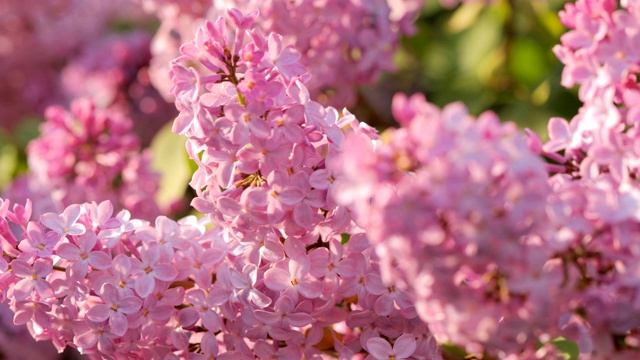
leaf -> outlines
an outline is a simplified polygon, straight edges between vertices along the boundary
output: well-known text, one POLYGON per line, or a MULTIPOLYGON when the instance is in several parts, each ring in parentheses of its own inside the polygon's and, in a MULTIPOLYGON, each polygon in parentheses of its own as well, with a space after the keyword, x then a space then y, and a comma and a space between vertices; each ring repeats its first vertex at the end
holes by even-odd
POLYGON ((492 58, 494 52, 501 47, 503 40, 503 22, 497 9, 490 8, 490 9, 481 13, 476 22, 464 32, 461 35, 460 41, 458 45, 460 70, 464 73, 472 76, 477 73, 479 64, 483 62, 488 56, 492 58))
POLYGON ((26 148, 27 144, 32 140, 38 137, 40 134, 39 126, 43 121, 43 119, 36 117, 27 117, 22 119, 14 133, 15 134, 14 141, 16 145, 22 148, 26 148))
POLYGON ((559 337, 551 341, 551 342, 567 360, 577 360, 579 356, 579 348, 577 344, 573 341, 566 339, 562 337, 559 337))
POLYGON ((341 235, 341 243, 342 245, 346 245, 348 242, 351 236, 350 234, 344 233, 342 234, 341 235))
POLYGON ((449 21, 447 25, 448 30, 454 33, 457 33, 465 30, 472 26, 477 20, 480 14, 486 5, 480 2, 473 2, 469 3, 463 3, 455 12, 449 21))
POLYGON ((18 151, 16 147, 4 139, 0 133, 0 190, 4 189, 11 181, 18 165, 18 151))
POLYGON ((549 65, 547 61, 547 49, 544 48, 533 38, 522 37, 515 40, 511 49, 511 54, 509 66, 512 73, 518 81, 530 87, 538 83, 546 77, 549 71, 549 65))
POLYGON ((449 359, 461 360, 465 359, 469 355, 465 350, 465 349, 459 346, 454 345, 450 343, 445 343, 441 345, 443 356, 444 358, 449 359))
POLYGON ((189 158, 185 148, 186 138, 172 133, 171 130, 171 122, 162 128, 154 138, 150 146, 153 157, 152 164, 152 168, 161 174, 160 188, 156 197, 158 204, 162 207, 168 206, 183 197, 190 181, 193 173, 189 158))

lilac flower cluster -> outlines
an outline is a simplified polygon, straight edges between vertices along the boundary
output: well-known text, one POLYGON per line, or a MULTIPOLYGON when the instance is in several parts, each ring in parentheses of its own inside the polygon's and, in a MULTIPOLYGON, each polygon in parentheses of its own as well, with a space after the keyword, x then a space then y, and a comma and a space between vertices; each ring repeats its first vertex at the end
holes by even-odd
POLYGON ((163 21, 154 41, 152 68, 154 84, 160 89, 169 89, 171 83, 166 74, 166 62, 176 56, 178 45, 191 39, 205 18, 214 19, 223 14, 228 7, 237 8, 244 12, 259 11, 262 19, 255 25, 265 33, 275 32, 281 35, 283 44, 295 46, 301 54, 300 63, 309 69, 314 75, 306 84, 313 98, 325 105, 329 104, 337 108, 354 104, 356 100, 355 86, 374 82, 382 71, 393 70, 392 60, 402 34, 414 32, 413 21, 423 4, 424 0, 396 0, 354 1, 350 0, 328 1, 263 1, 241 0, 205 2, 197 0, 163 1, 139 0, 148 9, 158 15, 163 21), (339 73, 336 69, 346 69, 339 73))
POLYGON ((335 238, 322 247, 306 248, 293 240, 272 238, 259 251, 236 239, 220 226, 207 231, 207 222, 188 217, 177 222, 159 216, 153 226, 132 218, 126 209, 114 215, 111 202, 70 205, 61 214, 46 213, 37 221, 31 221, 31 202, 11 208, 9 200, 0 200, 0 244, 3 250, 0 260, 0 300, 8 303, 14 313, 13 323, 26 324, 34 339, 51 341, 60 352, 69 345, 96 359, 142 358, 147 359, 272 358, 287 359, 339 357, 343 359, 364 358, 372 359, 407 358, 442 359, 425 323, 419 320, 405 293, 382 283, 371 248, 362 234, 351 238, 345 246, 335 238))
POLYGON ((301 54, 301 63, 307 67, 314 76, 306 83, 313 98, 324 104, 339 107, 353 105, 356 100, 356 90, 354 86, 374 82, 382 72, 394 69, 392 59, 403 31, 410 33, 414 32, 413 21, 423 2, 378 0, 362 1, 343 0, 319 2, 309 1, 298 1, 288 2, 276 0, 265 1, 255 0, 224 0, 214 2, 214 14, 221 14, 227 7, 234 7, 246 12, 258 10, 263 18, 257 25, 265 33, 275 32, 283 36, 285 44, 294 46, 301 54))
POLYGON ((531 152, 524 147, 525 139, 507 125, 499 125, 493 116, 484 114, 473 122, 460 105, 452 104, 440 110, 419 97, 397 97, 394 102, 394 115, 403 127, 383 134, 378 142, 356 135, 348 138, 341 156, 334 161, 343 169, 336 174, 337 203, 349 206, 381 256, 382 275, 413 295, 417 311, 438 340, 464 344, 469 351, 519 359, 537 355, 536 343, 562 336, 576 341, 585 359, 633 358, 640 349, 638 334, 638 249, 637 244, 640 197, 638 180, 637 77, 640 67, 636 44, 640 33, 640 9, 636 1, 623 2, 620 10, 614 1, 586 0, 567 5, 560 18, 570 30, 554 50, 566 67, 562 77, 564 86, 580 85, 579 93, 584 105, 570 123, 558 117, 549 121, 549 140, 545 144, 529 130, 526 141, 531 152), (533 153, 541 155, 547 162, 543 164, 533 153))
POLYGON ((158 186, 159 175, 151 169, 151 154, 147 151, 141 152, 138 138, 131 130, 132 125, 131 120, 115 111, 97 109, 91 99, 78 99, 72 103, 70 112, 59 106, 48 107, 46 114, 46 122, 41 125, 41 136, 30 142, 27 151, 30 173, 16 180, 6 192, 5 196, 21 202, 31 198, 35 203, 35 213, 39 215, 45 212, 58 212, 70 205, 87 201, 97 201, 110 200, 120 209, 128 209, 138 217, 152 219, 160 214, 160 209, 154 199, 158 186))
POLYGON ((359 124, 352 115, 340 116, 337 110, 323 107, 311 99, 304 83, 306 70, 299 62, 301 55, 290 46, 284 46, 282 37, 272 32, 267 39, 254 30, 247 30, 253 22, 255 14, 245 17, 236 11, 230 11, 231 24, 227 25, 221 17, 216 23, 208 22, 199 29, 194 42, 185 44, 181 50, 183 54, 173 66, 174 92, 181 112, 174 124, 174 132, 188 136, 187 150, 199 166, 191 183, 199 195, 193 204, 196 209, 213 217, 218 224, 234 230, 239 238, 266 227, 291 236, 301 236, 308 246, 316 241, 319 229, 334 219, 333 232, 350 231, 348 215, 326 199, 331 187, 331 175, 325 168, 323 160, 326 154, 339 151, 344 139, 343 128, 375 135, 374 130, 359 124), (198 70, 181 64, 197 64, 198 70))
MULTIPOLYGON (((277 351, 289 351, 299 335, 282 334, 282 327, 270 328, 285 316, 287 326, 305 327, 311 324, 311 332, 319 325, 334 338, 332 348, 342 358, 350 358, 364 349, 374 358, 419 356, 439 358, 425 324, 418 320, 410 300, 404 292, 381 282, 375 256, 370 255, 370 245, 345 208, 337 205, 331 196, 334 178, 324 159, 340 151, 347 131, 375 139, 375 130, 358 122, 352 114, 324 107, 310 99, 306 85, 306 70, 299 62, 301 55, 290 46, 284 46, 280 35, 272 33, 266 38, 251 28, 257 14, 244 15, 236 9, 228 11, 229 23, 220 17, 216 22, 207 22, 197 32, 196 39, 181 48, 182 55, 172 66, 173 90, 180 113, 174 124, 173 131, 188 137, 187 151, 199 166, 190 183, 198 195, 191 205, 206 214, 237 243, 236 271, 243 276, 241 300, 266 327, 266 335, 273 339, 284 341, 286 346, 277 351), (412 324, 410 328, 399 333, 383 324, 412 324), (402 344, 403 350, 390 346, 389 340, 402 344), (350 329, 346 335, 338 324, 344 322, 350 329), (304 314, 293 309, 308 309, 304 314)), ((310 357, 316 353, 318 339, 309 340, 296 356, 310 357)))
MULTIPOLYGON (((95 359, 324 359, 443 359, 438 344, 462 346, 471 355, 487 359, 566 359, 554 344, 561 336, 578 344, 581 359, 630 359, 640 352, 639 266, 640 151, 638 131, 640 5, 634 1, 579 0, 560 13, 563 24, 570 29, 554 52, 566 66, 562 82, 568 88, 577 84, 584 106, 572 120, 551 118, 547 143, 529 131, 521 135, 512 123, 501 123, 490 111, 475 118, 458 102, 440 109, 419 96, 396 95, 392 110, 401 127, 380 134, 348 112, 321 103, 350 103, 353 83, 369 81, 385 66, 401 31, 410 31, 408 20, 420 1, 236 1, 216 2, 211 9, 205 1, 139 0, 145 8, 163 18, 164 37, 177 44, 193 30, 195 39, 181 46, 179 57, 170 64, 171 93, 180 112, 172 131, 187 138, 187 151, 198 167, 190 183, 197 195, 192 204, 205 218, 167 219, 152 200, 158 184, 128 120, 114 112, 97 110, 91 100, 74 101, 70 113, 59 107, 50 108, 40 137, 28 147, 31 172, 6 193, 19 202, 0 199, 0 300, 13 311, 13 323, 26 325, 33 338, 51 341, 59 351, 70 345, 95 359), (231 8, 215 21, 203 20, 230 3, 243 9, 258 8, 263 17, 231 8), (189 31, 171 32, 182 24, 189 31), (338 75, 336 67, 352 71, 338 75)), ((79 61, 74 65, 79 74, 100 77, 112 69, 119 74, 136 60, 124 45, 121 62, 79 61)))
MULTIPOLYGON (((183 287, 169 288, 171 281, 189 272, 168 262, 175 257, 173 244, 188 253, 192 247, 209 248, 212 240, 194 219, 185 219, 180 225, 165 218, 158 218, 154 229, 141 220, 132 220, 128 211, 124 210, 114 216, 111 202, 89 203, 68 206, 62 214, 48 213, 41 216, 39 221, 31 221, 31 203, 15 205, 11 211, 9 201, 0 201, 0 240, 3 250, 0 266, 0 298, 8 302, 15 314, 13 320, 15 324, 27 324, 30 331, 37 340, 50 340, 60 351, 70 344, 95 358, 113 358, 130 357, 163 358, 156 355, 168 352, 166 344, 182 341, 188 344, 185 334, 176 331, 177 317, 169 321, 177 310, 173 307, 181 303, 185 295, 183 287)), ((218 252, 215 258, 219 261, 223 254, 218 252)))
POLYGON ((129 0, 117 0, 106 2, 98 0, 68 0, 62 1, 35 0, 27 2, 5 1, 0 2, 0 81, 4 84, 0 88, 0 126, 10 129, 26 116, 40 115, 47 106, 66 100, 62 93, 59 78, 60 71, 67 61, 89 44, 104 34, 110 22, 126 13, 130 19, 135 12, 129 0), (37 56, 33 55, 37 48, 37 56))
MULTIPOLYGON (((8 200, 0 202, 0 230, 3 252, 0 264, 0 295, 15 311, 14 324, 26 324, 37 339, 52 340, 59 350, 68 344, 95 358, 216 358, 263 359, 338 358, 399 359, 412 358, 441 359, 440 352, 425 323, 419 319, 407 293, 381 280, 378 262, 364 233, 353 223, 349 213, 328 198, 333 180, 323 159, 341 149, 347 131, 375 138, 375 130, 357 122, 352 115, 323 107, 309 99, 304 67, 298 63, 299 54, 274 33, 266 38, 250 28, 254 18, 231 9, 228 24, 222 19, 204 24, 194 41, 183 46, 183 55, 173 66, 177 104, 182 110, 173 130, 189 137, 188 151, 200 166, 192 182, 199 194, 193 205, 213 219, 216 226, 211 230, 193 217, 176 222, 160 216, 153 227, 139 220, 132 220, 126 209, 114 216, 111 202, 75 204, 60 212, 45 213, 36 221, 31 221, 31 202, 11 208, 8 200), (182 64, 194 64, 208 72, 198 72, 182 64)), ((88 121, 93 113, 76 104, 76 117, 88 121)), ((67 117, 54 117, 65 125, 67 117)), ((89 184, 93 178, 79 176, 89 184)))
MULTIPOLYGON (((551 305, 549 295, 540 292, 542 286, 551 284, 552 274, 544 273, 542 266, 550 253, 540 238, 532 235, 541 232, 547 221, 545 201, 550 192, 544 163, 528 148, 524 137, 516 132, 513 124, 500 122, 493 113, 484 113, 475 121, 461 104, 452 104, 440 110, 418 94, 410 98, 397 94, 393 103, 394 116, 403 127, 382 133, 381 139, 374 142, 360 134, 347 137, 342 154, 329 160, 330 166, 336 169, 336 201, 354 212, 357 224, 365 229, 381 260, 383 278, 414 295, 416 310, 439 341, 464 345, 472 353, 498 353, 503 358, 528 354, 534 358, 541 333, 555 327, 556 318, 548 316, 551 305)), ((551 354, 545 353, 543 358, 551 358, 551 354)))
POLYGON ((640 349, 637 332, 639 310, 636 299, 638 291, 637 258, 640 254, 636 245, 640 188, 637 179, 638 171, 638 94, 637 76, 640 71, 640 59, 637 46, 640 32, 640 7, 637 1, 622 1, 619 8, 616 1, 592 0, 567 4, 565 10, 560 13, 560 19, 569 30, 561 39, 562 43, 553 50, 565 66, 562 82, 567 88, 579 84, 579 95, 584 105, 570 123, 560 117, 549 120, 549 142, 534 147, 550 162, 551 175, 549 182, 554 189, 552 216, 558 224, 554 243, 574 269, 572 276, 577 284, 571 310, 587 322, 588 330, 596 355, 601 358, 616 355, 629 356, 640 349))

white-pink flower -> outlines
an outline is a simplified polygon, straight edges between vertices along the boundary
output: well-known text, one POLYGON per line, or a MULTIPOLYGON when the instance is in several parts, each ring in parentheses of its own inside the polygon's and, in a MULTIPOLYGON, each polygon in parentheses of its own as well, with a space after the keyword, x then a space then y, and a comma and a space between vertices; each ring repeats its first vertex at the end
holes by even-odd
POLYGON ((117 288, 108 283, 103 285, 100 292, 100 296, 103 302, 102 304, 96 304, 90 308, 86 315, 87 319, 96 322, 101 322, 109 319, 109 326, 113 335, 122 336, 127 331, 128 323, 126 315, 132 314, 138 311, 142 307, 142 302, 139 298, 132 296, 123 296, 117 288))
POLYGON ((50 213, 43 214, 41 217, 42 224, 48 228, 56 232, 62 237, 69 235, 82 235, 87 230, 83 224, 77 222, 84 209, 80 205, 74 204, 67 207, 61 215, 50 213))
POLYGON ((416 342, 414 336, 409 334, 404 334, 396 339, 392 347, 387 340, 377 337, 372 338, 367 341, 367 349, 371 356, 372 356, 377 360, 390 360, 388 359, 400 360, 409 358, 416 350, 416 342))

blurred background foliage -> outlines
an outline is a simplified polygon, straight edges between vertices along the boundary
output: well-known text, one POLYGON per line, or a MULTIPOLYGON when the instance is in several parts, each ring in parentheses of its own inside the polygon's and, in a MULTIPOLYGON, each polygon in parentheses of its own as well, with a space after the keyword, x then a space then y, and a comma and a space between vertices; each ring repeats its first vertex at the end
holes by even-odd
MULTIPOLYGON (((416 22, 417 33, 413 36, 404 38, 395 59, 398 71, 383 75, 376 85, 364 86, 359 91, 358 103, 351 109, 359 119, 375 126, 380 130, 395 125, 390 111, 391 97, 397 92, 426 94, 428 100, 440 106, 456 101, 462 101, 474 116, 488 109, 495 111, 503 121, 515 121, 522 128, 529 127, 546 139, 546 123, 551 116, 559 116, 571 119, 580 105, 575 90, 567 90, 560 86, 562 66, 551 50, 565 30, 559 21, 557 14, 567 1, 557 0, 493 0, 488 5, 485 1, 468 2, 450 9, 442 6, 438 1, 428 0, 416 22)), ((188 182, 194 167, 184 152, 184 138, 170 133, 170 123, 157 134, 151 146, 155 158, 154 167, 164 176, 159 196, 162 203, 170 203, 188 195, 188 182)), ((39 119, 27 118, 12 132, 0 129, 0 192, 17 175, 27 170, 25 150, 29 140, 37 136, 39 119)), ((132 30, 130 25, 118 23, 114 31, 132 30)))
POLYGON ((552 115, 570 119, 576 114, 580 104, 576 91, 563 88, 560 84, 562 65, 552 52, 553 46, 559 43, 559 38, 565 31, 557 15, 567 1, 558 0, 496 0, 487 5, 482 1, 465 3, 453 9, 444 8, 438 1, 428 1, 416 23, 417 33, 412 37, 405 38, 395 59, 398 72, 384 75, 376 86, 362 88, 361 101, 355 111, 363 119, 375 119, 375 124, 380 128, 390 125, 390 99, 393 93, 399 91, 411 94, 418 92, 426 94, 428 100, 440 106, 456 101, 462 101, 475 116, 486 110, 494 110, 503 121, 514 121, 522 128, 529 127, 545 138, 547 121, 552 115))

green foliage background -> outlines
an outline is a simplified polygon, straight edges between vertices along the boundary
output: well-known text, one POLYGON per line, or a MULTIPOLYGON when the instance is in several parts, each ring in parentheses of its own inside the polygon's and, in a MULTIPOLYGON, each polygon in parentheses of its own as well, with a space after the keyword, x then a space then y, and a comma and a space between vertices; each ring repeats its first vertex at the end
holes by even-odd
POLYGON ((418 32, 415 36, 403 39, 402 46, 396 57, 397 73, 385 75, 377 85, 362 90, 362 98, 367 101, 359 103, 357 111, 361 111, 362 119, 374 118, 378 127, 390 126, 389 99, 393 92, 400 91, 407 93, 421 92, 426 94, 428 100, 440 106, 456 101, 462 101, 475 116, 486 110, 493 110, 505 121, 515 121, 521 128, 528 127, 545 137, 547 120, 551 117, 558 116, 570 119, 576 114, 580 104, 575 90, 568 90, 560 86, 560 79, 563 67, 552 52, 553 46, 559 43, 560 36, 566 31, 558 19, 558 11, 564 8, 565 0, 496 0, 487 5, 483 1, 463 4, 453 9, 445 9, 436 1, 428 1, 416 23, 418 32))

